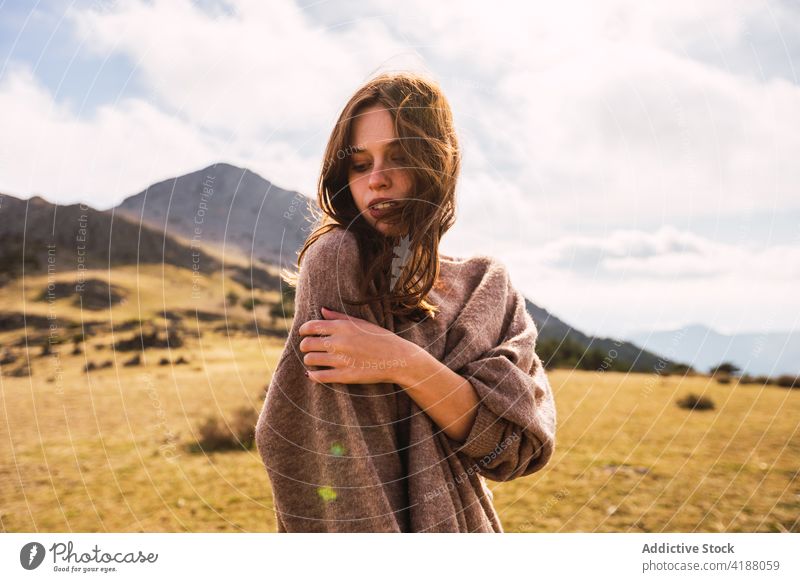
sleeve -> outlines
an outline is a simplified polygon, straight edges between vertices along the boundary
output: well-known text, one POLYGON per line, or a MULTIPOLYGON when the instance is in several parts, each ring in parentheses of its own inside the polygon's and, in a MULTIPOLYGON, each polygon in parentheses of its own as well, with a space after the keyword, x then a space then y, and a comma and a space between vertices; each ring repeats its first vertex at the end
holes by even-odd
POLYGON ((377 323, 379 312, 367 304, 361 305, 350 305, 344 300, 355 300, 359 294, 358 284, 359 278, 359 255, 358 244, 352 232, 337 228, 325 234, 309 247, 300 267, 298 285, 296 291, 295 316, 291 332, 299 352, 299 342, 302 338, 297 333, 299 328, 304 322, 314 319, 323 320, 321 306, 358 318, 377 323))
MULTIPOLYGON (((535 324, 525 308, 525 297, 512 287, 505 268, 501 267, 506 283, 506 300, 499 303, 506 307, 501 330, 495 344, 453 371, 470 381, 480 399, 474 423, 465 440, 461 443, 445 435, 454 451, 467 457, 479 474, 494 481, 506 481, 531 474, 543 468, 551 458, 555 448, 556 412, 553 393, 540 358, 534 353, 537 334, 535 324)), ((492 335, 492 324, 483 324, 479 331, 492 335)), ((478 298, 476 306, 467 305, 467 310, 482 304, 478 298)), ((470 341, 465 334, 460 342, 470 341)))
POLYGON ((357 494, 371 489, 377 480, 370 458, 368 427, 358 431, 347 428, 359 422, 347 385, 330 383, 331 389, 322 389, 304 374, 304 355, 300 350, 299 327, 308 320, 321 319, 320 307, 325 306, 363 319, 374 320, 375 313, 367 306, 350 306, 343 299, 357 299, 358 247, 353 234, 346 231, 331 231, 323 235, 309 247, 301 263, 295 299, 295 316, 282 354, 275 369, 256 428, 256 443, 269 477, 279 531, 356 531, 365 528, 376 531, 395 531, 394 515, 384 496, 357 494), (339 442, 348 455, 330 454, 330 446, 339 442), (338 493, 333 504, 328 496, 330 491, 338 493))
POLYGON ((303 375, 304 369, 325 369, 319 366, 305 366, 304 353, 299 349, 302 338, 298 329, 307 321, 324 319, 321 306, 377 324, 382 325, 381 312, 368 304, 360 305, 350 305, 344 300, 355 300, 359 294, 359 253, 357 240, 352 232, 336 228, 324 234, 308 248, 300 265, 295 296, 294 315, 285 345, 276 367, 273 379, 283 376, 282 372, 291 377, 294 384, 299 383, 312 392, 316 384, 303 375))

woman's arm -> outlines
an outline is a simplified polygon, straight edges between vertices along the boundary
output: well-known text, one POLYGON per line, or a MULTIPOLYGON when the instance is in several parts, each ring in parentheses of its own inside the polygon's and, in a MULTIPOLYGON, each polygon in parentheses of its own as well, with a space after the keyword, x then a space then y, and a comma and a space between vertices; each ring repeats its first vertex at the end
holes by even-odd
POLYGON ((304 361, 305 365, 330 366, 327 370, 309 371, 309 379, 320 382, 356 383, 387 382, 400 385, 408 394, 450 438, 462 442, 469 434, 477 413, 478 395, 468 380, 458 375, 414 343, 366 321, 322 307, 323 320, 313 320, 301 325, 299 332, 304 338, 300 344, 300 351, 305 352, 304 361), (378 366, 377 362, 387 362, 398 359, 408 363, 402 366, 378 366))
POLYGON ((408 366, 396 370, 395 383, 401 386, 420 408, 424 410, 439 427, 453 440, 462 441, 466 439, 472 429, 478 409, 479 401, 478 395, 469 381, 451 370, 426 351, 412 342, 405 340, 406 344, 408 366))
POLYGON ((524 296, 513 287, 507 270, 502 263, 490 258, 480 284, 471 293, 455 320, 448 325, 444 358, 441 363, 460 378, 464 378, 475 392, 479 403, 469 433, 458 441, 443 433, 453 450, 469 459, 476 470, 486 478, 497 481, 507 481, 536 472, 549 462, 555 448, 556 414, 554 396, 541 360, 535 352, 538 331, 526 308, 524 296))
POLYGON ((477 415, 478 395, 468 380, 457 374, 416 344, 369 322, 323 307, 322 314, 325 319, 306 322, 300 327, 299 334, 306 337, 300 343, 300 351, 307 352, 303 359, 305 365, 330 366, 327 370, 309 370, 309 378, 318 382, 338 382, 344 384, 364 384, 372 382, 389 382, 401 386, 406 392, 450 438, 460 442, 467 438, 477 415), (378 366, 377 362, 389 362, 393 360, 407 362, 402 366, 378 366))

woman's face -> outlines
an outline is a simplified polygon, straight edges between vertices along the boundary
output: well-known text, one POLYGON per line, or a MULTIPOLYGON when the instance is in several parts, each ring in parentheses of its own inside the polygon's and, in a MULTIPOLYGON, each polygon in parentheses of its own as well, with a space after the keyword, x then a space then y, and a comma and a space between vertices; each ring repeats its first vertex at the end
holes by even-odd
POLYGON ((354 118, 352 128, 352 143, 350 147, 351 154, 348 175, 349 187, 358 210, 368 223, 385 235, 393 233, 393 226, 386 221, 382 220, 380 208, 370 208, 381 199, 399 200, 410 197, 412 188, 412 179, 395 133, 391 114, 382 106, 376 105, 367 108, 354 118))

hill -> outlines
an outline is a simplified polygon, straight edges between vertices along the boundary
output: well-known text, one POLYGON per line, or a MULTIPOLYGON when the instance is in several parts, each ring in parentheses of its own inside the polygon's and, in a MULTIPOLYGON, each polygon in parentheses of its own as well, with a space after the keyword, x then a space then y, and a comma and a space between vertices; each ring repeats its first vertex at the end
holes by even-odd
POLYGON ((227 163, 217 163, 200 170, 158 182, 127 198, 114 209, 116 213, 164 231, 169 234, 202 241, 207 244, 214 244, 222 249, 232 247, 250 259, 272 264, 291 263, 296 259, 295 252, 307 238, 311 215, 309 209, 310 199, 297 192, 288 191, 274 185, 256 173, 227 163))

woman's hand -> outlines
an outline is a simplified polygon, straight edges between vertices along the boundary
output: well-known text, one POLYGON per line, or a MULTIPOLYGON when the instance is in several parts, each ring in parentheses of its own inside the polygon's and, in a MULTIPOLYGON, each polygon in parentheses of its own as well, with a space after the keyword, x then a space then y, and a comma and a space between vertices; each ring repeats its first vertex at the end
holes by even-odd
POLYGON ((308 371, 309 378, 317 382, 354 384, 375 383, 397 383, 453 440, 462 441, 470 434, 477 412, 479 398, 470 382, 452 371, 422 348, 381 327, 359 318, 323 308, 322 314, 325 320, 309 320, 299 327, 299 334, 304 337, 300 343, 300 350, 305 353, 304 364, 314 366, 332 366, 330 370, 308 371))
POLYGON ((397 383, 417 351, 414 344, 379 326, 367 321, 322 307, 323 320, 310 320, 300 326, 299 334, 304 337, 300 343, 300 352, 305 352, 304 364, 308 366, 329 366, 333 369, 307 371, 309 378, 320 383, 366 384, 371 383, 397 383))

